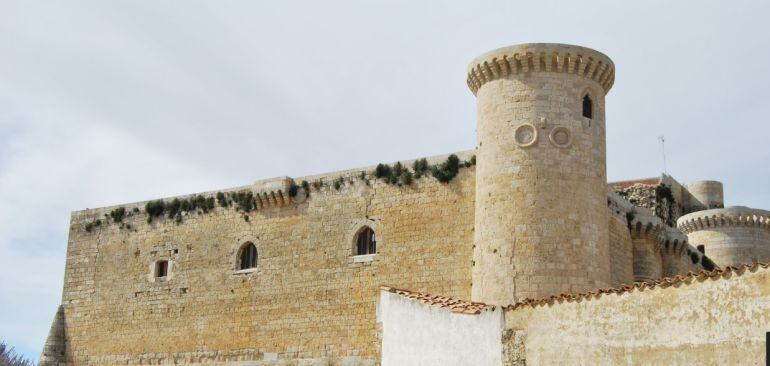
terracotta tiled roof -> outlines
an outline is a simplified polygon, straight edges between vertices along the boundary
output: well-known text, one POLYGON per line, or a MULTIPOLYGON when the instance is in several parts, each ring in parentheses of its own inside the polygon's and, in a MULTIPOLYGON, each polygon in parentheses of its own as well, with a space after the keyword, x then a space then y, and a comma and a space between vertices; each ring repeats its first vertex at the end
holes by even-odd
POLYGON ((472 302, 454 299, 449 297, 439 296, 434 296, 427 294, 409 290, 385 286, 381 286, 381 290, 397 294, 404 297, 416 300, 428 305, 448 308, 451 312, 469 314, 479 314, 483 311, 490 309, 494 309, 494 306, 479 302, 472 302))
MULTIPOLYGON (((631 285, 626 285, 616 288, 606 288, 575 294, 563 294, 537 299, 524 299, 512 305, 504 306, 505 309, 516 309, 527 306, 535 307, 557 303, 587 300, 598 298, 603 294, 621 294, 633 292, 637 290, 652 289, 656 287, 666 288, 678 284, 691 284, 694 280, 701 281, 711 278, 716 279, 726 278, 733 274, 740 276, 746 271, 755 272, 760 269, 764 270, 770 267, 770 263, 754 263, 736 266, 726 266, 725 268, 708 271, 690 272, 686 274, 663 278, 651 281, 637 282, 631 285)), ((447 307, 454 313, 478 314, 482 311, 495 308, 495 306, 477 302, 471 302, 417 292, 413 291, 382 286, 382 290, 394 293, 409 298, 414 299, 431 306, 447 307)))
POLYGON ((718 268, 711 271, 688 272, 687 274, 663 278, 656 280, 640 282, 636 282, 631 285, 624 285, 618 288, 599 289, 587 292, 574 294, 564 294, 538 299, 525 299, 505 308, 510 309, 515 309, 526 306, 550 305, 556 302, 564 302, 579 301, 585 299, 599 298, 603 294, 619 294, 628 293, 638 290, 651 289, 657 287, 665 288, 682 283, 689 284, 694 280, 702 281, 709 278, 718 279, 729 277, 730 274, 742 275, 747 269, 751 272, 770 267, 770 263, 754 263, 736 266, 727 266, 723 269, 718 268))

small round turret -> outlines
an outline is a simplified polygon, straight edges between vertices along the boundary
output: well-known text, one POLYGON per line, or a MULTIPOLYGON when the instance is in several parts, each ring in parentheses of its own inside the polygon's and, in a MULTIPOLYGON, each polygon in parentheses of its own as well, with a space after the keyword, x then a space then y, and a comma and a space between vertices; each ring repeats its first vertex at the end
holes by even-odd
POLYGON ((719 208, 723 208, 724 206, 723 184, 718 181, 707 180, 705 181, 699 181, 690 183, 686 185, 686 189, 690 194, 688 198, 688 211, 691 212, 709 209, 719 208))
POLYGON ((726 208, 705 210, 691 213, 679 218, 677 222, 678 228, 688 235, 688 240, 692 246, 703 245, 706 255, 714 261, 719 266, 744 264, 755 262, 765 262, 770 260, 770 212, 741 206, 734 206, 726 208))
POLYGON ((477 153, 474 255, 472 300, 496 304, 511 304, 520 299, 588 290, 610 285, 606 175, 604 96, 614 82, 614 65, 608 57, 592 49, 562 44, 524 44, 495 50, 478 57, 469 66, 467 84, 477 97, 477 153))

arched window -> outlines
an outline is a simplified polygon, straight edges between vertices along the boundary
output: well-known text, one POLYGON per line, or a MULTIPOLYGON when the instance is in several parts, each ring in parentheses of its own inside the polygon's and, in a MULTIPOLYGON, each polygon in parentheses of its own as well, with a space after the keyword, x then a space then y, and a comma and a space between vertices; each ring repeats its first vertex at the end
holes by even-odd
POLYGON ((356 241, 356 255, 376 254, 376 237, 375 233, 370 227, 365 227, 359 231, 356 241))
POLYGON ((243 270, 246 269, 254 268, 257 266, 257 262, 258 256, 256 247, 252 242, 248 242, 243 245, 240 251, 239 264, 239 269, 243 270))
POLYGON ((583 117, 585 117, 591 119, 593 114, 592 112, 593 106, 592 100, 591 100, 590 96, 586 94, 583 98, 582 105, 582 113, 583 117))

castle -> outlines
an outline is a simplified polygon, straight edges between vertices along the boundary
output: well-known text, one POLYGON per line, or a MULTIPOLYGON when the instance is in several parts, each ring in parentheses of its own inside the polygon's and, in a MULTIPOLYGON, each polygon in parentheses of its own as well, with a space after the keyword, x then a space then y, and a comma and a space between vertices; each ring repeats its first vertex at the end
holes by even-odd
POLYGON ((682 184, 668 176, 607 184, 606 174, 605 99, 615 80, 615 65, 606 55, 587 48, 560 44, 525 44, 494 50, 475 59, 468 69, 467 84, 477 100, 477 145, 472 151, 313 176, 264 180, 233 189, 74 212, 71 217, 63 294, 41 357, 41 365, 215 364, 220 365, 476 365, 603 364, 753 364, 764 359, 765 333, 770 329, 770 272, 763 263, 770 260, 770 212, 743 207, 724 207, 722 183, 711 181, 682 184))

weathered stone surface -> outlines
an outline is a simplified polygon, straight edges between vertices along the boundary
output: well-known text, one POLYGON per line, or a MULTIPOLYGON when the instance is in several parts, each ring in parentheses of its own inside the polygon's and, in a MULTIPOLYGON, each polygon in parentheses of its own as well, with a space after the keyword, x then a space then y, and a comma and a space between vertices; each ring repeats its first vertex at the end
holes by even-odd
POLYGON ((610 285, 610 269, 606 175, 604 97, 611 84, 604 76, 595 77, 594 70, 608 76, 615 71, 612 62, 599 52, 581 47, 550 44, 527 44, 492 51, 474 60, 469 69, 469 84, 477 97, 477 136, 476 229, 474 239, 473 300, 497 304, 513 303, 520 298, 544 296, 610 285), (587 96, 592 100, 593 118, 582 116, 582 100, 587 96), (570 134, 560 141, 553 131, 570 134))
POLYGON ((526 360, 529 365, 727 365, 750 365, 764 363, 765 333, 770 327, 770 319, 765 314, 770 313, 770 270, 758 265, 751 268, 743 268, 714 276, 694 276, 685 281, 614 294, 606 294, 573 300, 554 301, 552 305, 523 306, 505 311, 506 328, 525 331, 526 360))
POLYGON ((456 178, 446 185, 426 176, 407 187, 391 186, 369 176, 362 181, 359 170, 341 174, 345 181, 338 191, 330 184, 338 175, 328 175, 320 189, 313 188, 309 198, 301 204, 270 206, 249 213, 250 221, 243 220, 244 212, 218 206, 210 213, 187 213, 180 223, 161 217, 147 225, 144 213, 133 214, 122 221, 132 229, 123 229, 103 218, 112 208, 75 212, 72 217, 63 300, 67 339, 66 359, 73 364, 125 364, 173 362, 188 364, 228 363, 239 361, 259 361, 266 365, 344 364, 349 365, 373 364, 380 357, 374 303, 381 283, 397 283, 406 287, 465 298, 470 297, 475 168, 462 168, 456 178), (364 225, 372 227, 377 233, 377 253, 371 262, 354 261, 355 233, 364 225), (256 244, 259 256, 257 270, 244 273, 237 271, 237 251, 246 241, 256 244), (150 265, 160 259, 170 261, 168 278, 155 282, 150 265), (106 222, 87 233, 83 225, 99 217, 106 222))
POLYGON ((703 245, 706 254, 721 266, 770 261, 770 212, 741 206, 712 209, 691 213, 682 217, 678 221, 678 228, 687 233, 689 241, 695 246, 703 245))
MULTIPOLYGON (((252 185, 171 201, 172 214, 147 217, 143 202, 72 213, 63 296, 40 361, 46 365, 137 365, 141 364, 342 366, 375 365, 385 360, 428 362, 430 354, 450 365, 453 351, 472 356, 476 349, 450 332, 484 333, 485 360, 508 365, 539 364, 550 358, 573 364, 628 360, 629 354, 643 363, 666 361, 655 353, 671 340, 686 354, 697 351, 721 360, 743 360, 713 353, 723 345, 715 340, 702 348, 682 344, 705 323, 721 327, 734 318, 746 336, 746 312, 730 302, 719 303, 727 320, 699 318, 701 326, 679 333, 692 314, 685 309, 690 305, 706 309, 705 299, 687 291, 675 296, 652 295, 638 300, 610 301, 524 310, 506 315, 507 329, 503 325, 501 308, 489 304, 511 305, 522 299, 583 292, 702 269, 705 258, 683 235, 716 253, 721 242, 737 257, 770 260, 765 236, 741 247, 730 230, 766 236, 768 220, 723 217, 681 221, 677 230, 671 222, 693 205, 720 205, 722 184, 704 182, 683 186, 667 175, 654 179, 655 185, 623 186, 633 204, 611 190, 606 183, 605 96, 614 82, 614 64, 602 53, 581 47, 555 44, 529 44, 494 50, 471 63, 467 83, 478 99, 478 137, 476 151, 458 153, 462 167, 449 183, 442 183, 424 172, 412 181, 374 179, 372 167, 308 177, 263 179, 252 185), (419 298, 422 304, 440 304, 445 296, 489 302, 464 308, 418 311, 434 318, 418 319, 418 312, 403 312, 407 319, 384 317, 398 324, 438 324, 436 329, 406 330, 383 327, 376 316, 380 284, 443 295, 440 299, 419 298), (444 346, 417 357, 383 356, 383 336, 390 337, 384 345, 399 350, 427 347, 403 339, 441 340, 444 346), (376 252, 357 255, 356 236, 368 226, 376 235, 376 252), (239 253, 252 253, 250 243, 257 248, 256 268, 240 268, 239 253), (655 343, 633 344, 637 328, 656 333, 655 343), (493 312, 482 326, 463 316, 477 316, 481 308, 493 312), (572 337, 589 334, 591 339, 559 343, 562 330, 572 337), (570 351, 584 350, 595 356, 564 359, 570 351), (676 316, 670 328, 657 313, 676 316), (232 192, 240 203, 221 204, 232 192), (591 117, 584 116, 584 102, 591 106, 591 117), (654 189, 664 183, 669 191, 654 189)), ((738 284, 703 288, 717 302, 745 289, 738 284)), ((753 305, 764 312, 766 288, 745 290, 764 302, 753 305)), ((390 311, 408 309, 415 305, 398 299, 388 303, 390 311)), ((429 158, 430 165, 446 161, 446 157, 429 158)), ((756 340, 747 341, 755 352, 756 340)))

